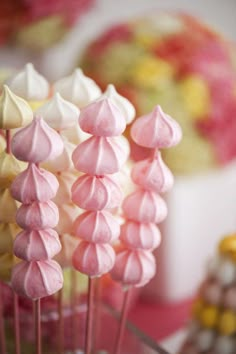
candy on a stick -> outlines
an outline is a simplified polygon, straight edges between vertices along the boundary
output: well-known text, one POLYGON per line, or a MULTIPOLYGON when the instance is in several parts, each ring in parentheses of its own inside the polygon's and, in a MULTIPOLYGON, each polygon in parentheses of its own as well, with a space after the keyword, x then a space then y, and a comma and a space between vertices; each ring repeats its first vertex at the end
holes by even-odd
POLYGON ((93 282, 92 278, 101 276, 111 270, 115 261, 115 253, 112 247, 109 243, 115 240, 119 234, 119 224, 115 221, 114 217, 107 209, 118 207, 121 202, 122 195, 116 180, 106 174, 113 174, 119 171, 127 158, 127 151, 121 146, 121 140, 118 140, 114 137, 122 134, 126 126, 126 122, 121 112, 108 97, 94 102, 82 109, 79 121, 81 128, 93 136, 78 146, 72 156, 73 161, 76 168, 86 174, 79 177, 72 187, 72 199, 78 206, 86 211, 77 218, 74 223, 74 231, 77 237, 82 239, 75 251, 73 255, 73 266, 79 271, 89 276, 88 314, 85 349, 87 354, 91 352, 91 334, 93 282))
POLYGON ((92 101, 96 99, 101 95, 101 91, 97 84, 93 80, 88 77, 84 75, 81 69, 75 69, 75 71, 69 76, 59 80, 55 82, 53 86, 54 92, 59 92, 63 98, 73 103, 79 107, 83 107, 87 105, 92 101))
MULTIPOLYGON (((131 134, 135 142, 140 145, 154 149, 152 156, 148 159, 137 163, 133 166, 131 177, 138 189, 126 197, 123 203, 123 209, 125 222, 121 227, 121 233, 120 238, 123 248, 117 254, 115 265, 111 272, 113 279, 120 281, 125 287, 138 287, 143 286, 149 282, 155 274, 156 268, 155 259, 151 252, 159 246, 161 238, 160 232, 156 224, 164 220, 167 214, 166 204, 159 194, 167 191, 173 186, 173 177, 170 171, 165 165, 158 150, 160 148, 175 146, 181 140, 181 130, 178 124, 170 117, 164 114, 158 105, 151 113, 137 119, 133 124, 131 128, 131 134)), ((123 306, 121 324, 119 330, 115 351, 116 354, 120 352, 129 295, 127 292, 123 306)))

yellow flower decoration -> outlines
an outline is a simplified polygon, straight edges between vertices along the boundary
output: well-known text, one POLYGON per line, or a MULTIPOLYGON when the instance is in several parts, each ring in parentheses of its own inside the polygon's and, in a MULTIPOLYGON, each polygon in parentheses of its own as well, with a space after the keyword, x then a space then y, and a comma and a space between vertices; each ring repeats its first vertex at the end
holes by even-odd
POLYGON ((151 56, 143 56, 137 60, 134 64, 132 69, 130 73, 132 83, 140 87, 145 88, 154 88, 158 85, 161 85, 172 78, 174 73, 174 69, 168 63, 161 59, 155 58, 151 56))
POLYGON ((191 75, 186 78, 180 82, 179 87, 183 102, 187 111, 192 119, 196 120, 206 116, 210 108, 210 99, 209 90, 205 81, 201 78, 195 75, 191 75))

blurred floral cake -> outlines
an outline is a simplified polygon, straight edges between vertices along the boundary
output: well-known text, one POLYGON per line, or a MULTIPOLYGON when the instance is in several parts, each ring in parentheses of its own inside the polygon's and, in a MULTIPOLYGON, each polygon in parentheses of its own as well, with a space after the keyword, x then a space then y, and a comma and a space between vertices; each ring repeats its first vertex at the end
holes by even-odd
POLYGON ((236 235, 232 234, 221 240, 218 247, 218 253, 211 260, 208 265, 207 274, 203 283, 199 291, 198 297, 193 306, 193 318, 191 324, 189 325, 187 338, 179 354, 198 354, 202 353, 211 354, 234 354, 236 351, 236 315, 235 311, 236 307, 236 235))
MULTIPOLYGON (((139 114, 145 113, 157 102, 178 119, 184 131, 184 139, 174 153, 165 152, 165 159, 178 175, 202 171, 226 163, 234 158, 236 154, 236 145, 234 137, 236 129, 235 117, 236 109, 236 102, 235 49, 232 44, 191 16, 177 13, 155 13, 146 17, 117 25, 111 28, 99 38, 89 45, 80 63, 86 74, 94 78, 101 87, 105 87, 109 83, 113 83, 121 93, 127 96, 135 105, 139 114)), ((145 152, 133 151, 136 158, 145 152)))

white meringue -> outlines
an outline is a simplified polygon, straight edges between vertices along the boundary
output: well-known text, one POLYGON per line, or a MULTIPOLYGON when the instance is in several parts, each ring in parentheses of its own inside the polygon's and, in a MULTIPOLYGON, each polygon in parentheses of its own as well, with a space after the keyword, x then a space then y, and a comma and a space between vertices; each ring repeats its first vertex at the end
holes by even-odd
POLYGON ((75 126, 78 122, 80 112, 78 108, 72 103, 67 101, 61 97, 60 93, 57 92, 50 100, 36 110, 35 114, 43 117, 47 124, 56 130, 61 130, 70 128, 75 126))
POLYGON ((37 101, 43 100, 47 98, 49 94, 49 84, 45 78, 37 72, 32 64, 29 63, 25 65, 24 69, 16 74, 9 82, 9 86, 12 91, 16 94, 25 99, 29 101, 37 101))
POLYGON ((62 96, 64 98, 80 107, 84 107, 92 101, 96 99, 101 95, 101 91, 97 84, 91 79, 84 75, 81 69, 75 69, 75 71, 69 76, 59 80, 53 85, 54 89, 54 92, 59 92, 62 96))

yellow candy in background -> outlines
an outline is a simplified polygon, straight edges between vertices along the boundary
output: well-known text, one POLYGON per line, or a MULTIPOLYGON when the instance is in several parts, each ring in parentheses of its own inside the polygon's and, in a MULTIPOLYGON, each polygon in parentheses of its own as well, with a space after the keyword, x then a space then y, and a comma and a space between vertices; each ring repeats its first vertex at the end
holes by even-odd
POLYGON ((218 329, 221 334, 226 335, 231 335, 235 333, 236 331, 236 313, 235 313, 232 311, 226 310, 220 315, 218 329))

